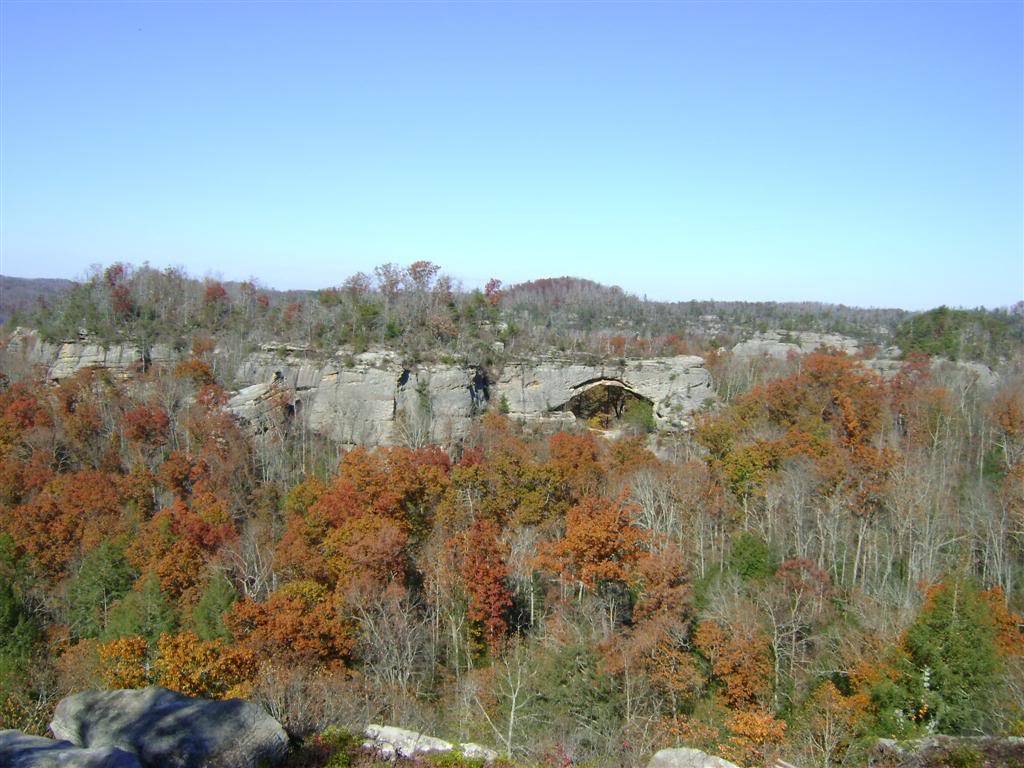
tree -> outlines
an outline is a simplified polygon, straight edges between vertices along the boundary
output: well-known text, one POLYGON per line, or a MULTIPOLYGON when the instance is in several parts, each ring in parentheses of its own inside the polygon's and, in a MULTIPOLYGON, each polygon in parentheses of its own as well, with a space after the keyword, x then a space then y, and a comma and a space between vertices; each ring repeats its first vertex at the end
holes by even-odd
POLYGON ((705 621, 698 624, 694 637, 694 644, 709 661, 713 674, 723 685, 725 699, 730 706, 739 709, 751 710, 761 706, 769 695, 772 677, 772 664, 768 640, 760 629, 748 620, 726 628, 716 621, 705 621))
POLYGON ((841 763, 854 738, 864 729, 867 714, 865 697, 858 695, 844 696, 831 680, 827 680, 816 688, 806 703, 802 718, 803 733, 811 752, 820 762, 822 768, 830 768, 841 763))
POLYGON ((125 557, 123 544, 117 541, 107 540, 86 555, 68 587, 68 620, 73 638, 98 637, 106 631, 110 613, 115 603, 127 594, 136 578, 136 574, 125 557))
POLYGON ((933 722, 940 732, 956 734, 984 733, 990 726, 1001 666, 997 645, 997 631, 989 605, 977 588, 969 580, 949 578, 928 591, 925 603, 913 624, 905 632, 902 642, 912 667, 902 682, 912 696, 919 699, 920 705, 914 716, 920 722, 933 722))
POLYGON ((777 566, 777 561, 769 545, 756 535, 748 531, 743 531, 734 539, 730 553, 729 562, 731 569, 745 581, 766 579, 774 573, 777 566))
POLYGON ((250 651, 225 645, 221 640, 202 641, 195 633, 186 631, 175 635, 165 634, 158 640, 158 657, 154 666, 158 684, 189 696, 211 698, 236 698, 246 695, 257 672, 256 658, 250 651))
POLYGON ((588 495, 567 513, 565 534, 562 539, 545 548, 540 562, 555 571, 564 578, 577 581, 582 588, 592 589, 600 582, 609 580, 626 581, 632 567, 640 557, 644 534, 634 523, 635 508, 621 500, 617 501, 588 495))
POLYGON ((772 752, 782 741, 786 733, 787 723, 766 712, 760 711, 739 711, 730 715, 725 723, 731 735, 723 750, 727 758, 738 762, 743 765, 765 765, 769 760, 772 752))
POLYGON ((109 641, 100 645, 98 651, 100 662, 100 673, 105 684, 111 688, 140 688, 151 684, 153 677, 150 661, 150 645, 145 638, 137 635, 127 635, 109 641))
POLYGON ((97 471, 82 471, 54 476, 32 499, 16 508, 0 522, 19 546, 36 560, 48 576, 55 579, 66 574, 70 566, 94 547, 125 529, 129 520, 124 517, 116 483, 105 473, 97 471))
POLYGON ((590 433, 576 435, 560 432, 550 437, 549 442, 550 463, 559 478, 570 490, 572 498, 579 499, 599 492, 602 482, 603 471, 600 462, 600 449, 595 437, 590 433))
POLYGON ((200 640, 207 641, 219 640, 230 641, 232 637, 223 620, 224 615, 238 598, 238 593, 229 579, 219 572, 212 572, 202 595, 192 611, 192 621, 196 634, 200 640))
POLYGON ((353 628, 340 619, 328 600, 328 593, 324 587, 311 582, 293 582, 272 593, 264 603, 246 599, 236 602, 224 617, 224 622, 241 647, 251 651, 259 660, 278 664, 322 668, 344 663, 349 657, 354 646, 353 628))
POLYGON ((493 716, 485 705, 483 692, 477 688, 473 694, 474 702, 504 750, 506 758, 511 760, 518 751, 519 740, 524 724, 530 717, 530 708, 537 698, 537 693, 533 686, 536 672, 525 646, 519 643, 513 643, 502 656, 498 665, 489 673, 490 694, 498 707, 493 716))
POLYGON ((39 628, 26 609, 20 596, 16 593, 12 584, 6 581, 0 581, 0 701, 23 685, 28 678, 28 667, 37 642, 40 636, 39 628))
POLYGON ((499 528, 495 522, 481 518, 475 521, 466 536, 462 575, 469 598, 468 617, 481 626, 485 641, 492 652, 497 651, 507 632, 507 614, 512 605, 512 596, 508 586, 508 570, 498 543, 499 528))
POLYGON ((173 608, 161 590, 158 578, 154 574, 149 573, 137 581, 134 589, 112 606, 108 614, 104 638, 115 639, 128 636, 140 636, 153 645, 161 634, 172 631, 177 623, 177 617, 173 608))

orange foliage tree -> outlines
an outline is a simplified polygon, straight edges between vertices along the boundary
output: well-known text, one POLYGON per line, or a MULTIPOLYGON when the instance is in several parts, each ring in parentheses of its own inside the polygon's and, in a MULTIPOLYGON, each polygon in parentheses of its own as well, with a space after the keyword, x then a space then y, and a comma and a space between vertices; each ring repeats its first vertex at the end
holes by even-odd
POLYGON ((340 618, 331 604, 324 587, 308 582, 294 582, 272 593, 265 602, 260 603, 247 599, 237 602, 224 617, 225 623, 241 647, 251 652, 259 661, 319 668, 345 663, 354 647, 354 636, 351 626, 340 618))
POLYGON ((588 496, 572 507, 566 516, 565 533, 561 539, 543 548, 539 560, 541 565, 557 573, 561 578, 578 582, 582 588, 592 589, 601 581, 627 581, 632 568, 640 558, 645 535, 634 523, 635 507, 621 500, 588 496))

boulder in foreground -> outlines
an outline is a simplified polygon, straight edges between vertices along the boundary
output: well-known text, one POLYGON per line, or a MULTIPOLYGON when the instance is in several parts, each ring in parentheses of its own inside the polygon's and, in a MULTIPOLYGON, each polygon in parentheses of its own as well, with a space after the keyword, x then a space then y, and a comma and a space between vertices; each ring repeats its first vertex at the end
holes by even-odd
POLYGON ((421 755, 454 752, 468 758, 479 759, 489 762, 496 760, 498 755, 495 751, 474 743, 456 744, 440 739, 397 727, 371 724, 363 731, 366 738, 362 748, 371 750, 378 756, 386 759, 403 758, 411 758, 421 755))
POLYGON ((159 686, 136 690, 90 691, 68 696, 58 704, 50 727, 55 736, 82 747, 97 748, 114 747, 133 752, 145 768, 187 768, 191 766, 218 766, 222 768, 252 768, 274 764, 285 756, 288 746, 287 735, 279 723, 255 704, 240 700, 221 701, 191 698, 159 686))
POLYGON ((2 730, 0 734, 0 766, 7 768, 140 768, 140 764, 134 755, 121 749, 111 747, 88 749, 77 747, 67 741, 59 741, 37 736, 28 735, 15 730, 2 730))
POLYGON ((673 748, 662 750, 656 753, 647 764, 647 768, 739 768, 735 764, 718 757, 710 755, 700 750, 689 748, 673 748))

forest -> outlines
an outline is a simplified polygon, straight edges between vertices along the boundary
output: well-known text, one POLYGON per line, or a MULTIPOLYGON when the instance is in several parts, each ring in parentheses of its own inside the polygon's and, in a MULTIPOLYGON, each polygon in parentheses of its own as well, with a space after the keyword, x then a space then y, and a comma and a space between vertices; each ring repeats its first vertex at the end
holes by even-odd
POLYGON ((898 309, 868 309, 810 302, 798 303, 695 301, 657 302, 579 278, 548 278, 507 286, 494 277, 481 289, 467 289, 432 262, 421 261, 405 266, 383 264, 369 273, 355 273, 332 288, 303 291, 276 291, 253 279, 238 284, 209 277, 198 279, 177 268, 158 269, 121 263, 94 267, 77 283, 59 286, 3 278, 6 327, 33 326, 48 342, 74 339, 83 333, 103 343, 129 341, 144 350, 159 342, 186 351, 198 335, 216 340, 222 356, 240 356, 267 342, 285 342, 331 351, 343 345, 357 352, 379 344, 399 350, 411 361, 447 359, 488 365, 515 356, 553 353, 601 358, 705 353, 729 347, 753 333, 770 329, 844 334, 875 348, 896 344, 903 353, 921 353, 997 365, 1016 356, 1024 344, 1024 301, 1010 308, 982 309, 939 308, 914 314, 898 309))
POLYGON ((764 766, 781 757, 799 766, 861 766, 877 739, 939 734, 1024 736, 1024 327, 1019 309, 904 311, 801 305, 649 302, 587 281, 564 279, 465 292, 428 262, 353 276, 335 289, 292 294, 118 263, 12 317, 55 340, 80 336, 173 346, 182 356, 173 366, 144 365, 128 380, 91 368, 55 383, 33 369, 6 364, 0 383, 0 727, 44 734, 55 703, 71 691, 157 684, 194 696, 250 698, 280 720, 293 739, 293 766, 347 766, 352 736, 373 721, 491 746, 517 767, 637 766, 663 746, 692 745, 745 766, 764 766), (411 360, 451 358, 488 366, 511 354, 705 355, 719 398, 688 433, 654 438, 638 428, 608 440, 581 423, 554 433, 509 419, 495 403, 457 445, 356 447, 288 432, 258 439, 225 410, 233 369, 222 361, 272 339, 321 347, 391 345, 411 360), (782 360, 740 361, 724 350, 728 341, 765 327, 845 332, 873 344, 899 343, 904 355, 897 373, 884 379, 860 358, 825 349, 782 360), (931 367, 929 355, 997 364, 999 383, 989 388, 952 368, 931 367))

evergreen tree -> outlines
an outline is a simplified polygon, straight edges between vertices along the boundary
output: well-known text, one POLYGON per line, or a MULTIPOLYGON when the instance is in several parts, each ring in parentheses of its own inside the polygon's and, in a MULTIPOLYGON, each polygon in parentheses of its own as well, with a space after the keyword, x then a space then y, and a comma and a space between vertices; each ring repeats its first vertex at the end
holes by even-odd
POLYGON ((194 608, 192 614, 193 626, 198 637, 203 640, 211 640, 222 639, 229 642, 233 639, 230 632, 223 623, 223 615, 237 600, 237 592, 230 580, 219 572, 212 574, 200 599, 194 608))
POLYGON ((178 621, 174 610, 161 590, 158 578, 152 573, 143 578, 140 588, 130 592, 110 609, 106 629, 103 635, 104 639, 115 639, 126 636, 137 635, 144 637, 150 644, 154 644, 161 634, 173 631, 178 621))
POLYGON ((38 627, 26 609, 22 601, 9 581, 0 581, 0 700, 25 684, 29 677, 29 668, 34 646, 40 635, 38 627))
POLYGON ((921 703, 915 717, 925 722, 932 721, 939 732, 954 734, 981 733, 990 727, 994 699, 1000 677, 1000 662, 996 641, 996 630, 990 608, 975 585, 966 580, 950 579, 933 589, 917 618, 905 633, 903 643, 913 670, 904 683, 921 703))
POLYGON ((68 620, 74 637, 98 637, 105 631, 111 610, 116 602, 127 594, 136 576, 124 555, 123 545, 107 540, 85 556, 78 572, 69 585, 68 594, 68 620))

